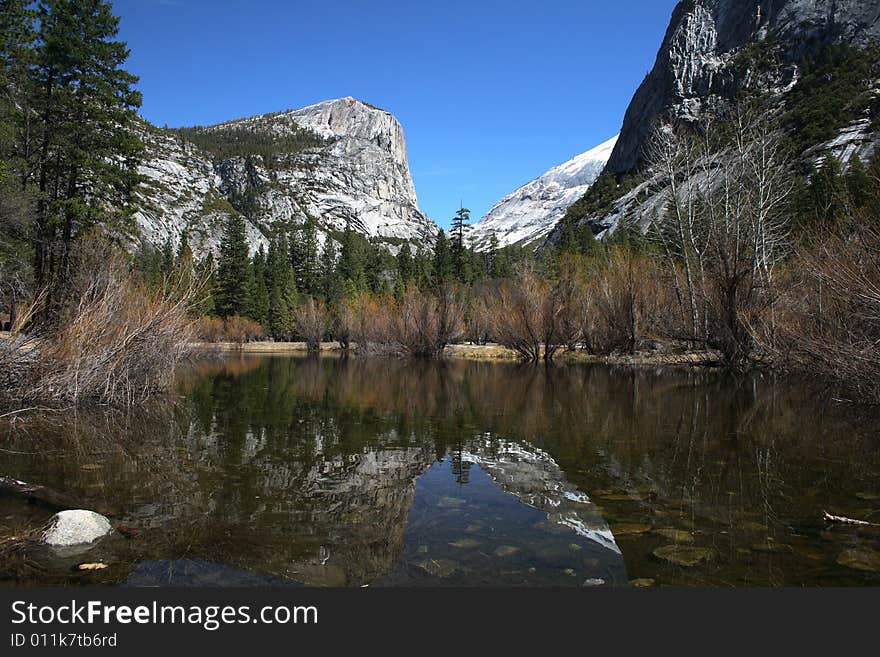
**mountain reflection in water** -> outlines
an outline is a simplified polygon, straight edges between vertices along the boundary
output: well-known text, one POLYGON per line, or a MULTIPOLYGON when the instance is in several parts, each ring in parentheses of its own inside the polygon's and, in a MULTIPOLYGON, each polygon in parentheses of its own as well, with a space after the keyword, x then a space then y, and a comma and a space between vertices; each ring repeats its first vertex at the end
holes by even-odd
MULTIPOLYGON (((88 560, 108 563, 107 570, 79 574, 64 557, 47 552, 0 556, 0 574, 10 584, 149 583, 165 564, 180 564, 188 582, 239 585, 256 580, 336 586, 387 585, 613 585, 647 577, 661 584, 784 585, 877 584, 878 535, 868 529, 828 527, 821 522, 822 510, 879 522, 877 414, 816 403, 816 391, 803 384, 675 369, 634 371, 592 366, 550 368, 464 362, 418 363, 388 360, 243 356, 199 364, 180 383, 180 400, 127 413, 94 410, 67 417, 54 414, 3 427, 5 451, 0 452, 0 472, 69 492, 133 531, 105 539, 89 552, 88 560)), ((46 521, 50 512, 0 497, 0 537, 46 521)))

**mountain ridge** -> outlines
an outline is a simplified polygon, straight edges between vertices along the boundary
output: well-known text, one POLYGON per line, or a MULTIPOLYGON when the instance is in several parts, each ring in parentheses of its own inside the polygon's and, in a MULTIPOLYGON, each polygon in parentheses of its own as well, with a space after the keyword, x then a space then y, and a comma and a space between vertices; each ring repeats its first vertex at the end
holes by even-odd
POLYGON ((571 204, 586 192, 599 176, 617 140, 617 136, 550 169, 538 177, 524 184, 494 204, 487 214, 471 226, 468 233, 469 242, 479 251, 487 248, 493 235, 497 238, 499 246, 524 245, 540 241, 549 233, 571 204))
MULTIPOLYGON (((764 96, 768 111, 781 114, 792 109, 786 102, 803 81, 807 62, 836 45, 867 53, 880 42, 880 4, 874 0, 681 0, 674 9, 653 67, 637 89, 626 111, 620 136, 602 175, 611 181, 603 189, 603 198, 590 198, 589 192, 573 205, 549 235, 546 244, 556 244, 566 224, 589 224, 595 234, 610 234, 622 222, 637 224, 644 230, 654 212, 661 210, 663 190, 657 188, 656 182, 639 175, 645 163, 645 148, 660 119, 679 124, 695 123, 708 115, 716 114, 746 90, 764 96), (761 68, 763 56, 769 56, 774 65, 768 71, 761 68)), ((857 112, 850 116, 840 111, 829 114, 836 124, 823 126, 825 135, 806 145, 805 155, 827 151, 845 160, 856 154, 864 159, 871 156, 878 144, 877 119, 857 112)), ((872 56, 874 94, 878 94, 878 57, 872 56)))
POLYGON ((144 238, 154 244, 179 243, 184 230, 197 254, 217 248, 224 218, 235 211, 245 217, 251 250, 266 244, 276 222, 302 222, 311 216, 323 237, 346 229, 346 225, 393 248, 401 242, 430 243, 437 226, 420 211, 408 163, 404 130, 392 113, 348 96, 324 101, 301 108, 234 119, 211 125, 179 129, 159 129, 145 122, 138 131, 147 151, 139 169, 148 182, 137 191, 138 202, 134 217, 144 238), (205 146, 213 139, 227 149, 220 155, 205 146), (202 146, 192 143, 197 136, 202 146))

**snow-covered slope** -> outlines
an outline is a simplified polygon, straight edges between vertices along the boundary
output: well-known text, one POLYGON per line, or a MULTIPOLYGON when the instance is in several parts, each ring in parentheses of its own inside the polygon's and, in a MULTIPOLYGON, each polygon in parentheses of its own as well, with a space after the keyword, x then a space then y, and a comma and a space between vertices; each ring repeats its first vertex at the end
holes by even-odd
POLYGON ((392 114, 348 97, 326 101, 296 110, 244 118, 205 128, 205 132, 242 129, 281 139, 304 129, 316 135, 318 145, 294 152, 277 154, 270 163, 260 154, 219 158, 187 141, 179 134, 145 125, 140 133, 147 152, 139 171, 149 180, 141 189, 135 217, 143 235, 156 245, 170 238, 176 244, 185 229, 195 249, 203 253, 217 244, 224 217, 237 210, 246 216, 252 249, 267 241, 265 236, 276 222, 304 221, 308 215, 315 218, 320 232, 342 231, 349 220, 355 230, 393 245, 403 239, 424 244, 431 241, 438 228, 419 210, 414 186, 409 172, 403 128, 392 114))
POLYGON ((470 228, 469 237, 473 246, 479 250, 487 248, 492 235, 496 236, 500 246, 512 244, 527 244, 545 237, 565 213, 568 207, 585 193, 601 173, 617 141, 616 136, 600 145, 548 171, 538 178, 522 186, 496 203, 487 214, 470 228))

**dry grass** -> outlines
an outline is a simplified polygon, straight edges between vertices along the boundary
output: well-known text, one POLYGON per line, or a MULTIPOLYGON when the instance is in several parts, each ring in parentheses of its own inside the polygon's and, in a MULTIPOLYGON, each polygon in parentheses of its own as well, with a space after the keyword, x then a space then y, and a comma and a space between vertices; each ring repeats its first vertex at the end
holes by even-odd
POLYGON ((860 226, 854 229, 839 229, 824 235, 820 243, 801 252, 788 269, 771 334, 766 321, 755 332, 758 339, 776 361, 838 383, 850 398, 857 401, 880 402, 880 229, 868 226, 860 226))
POLYGON ((196 324, 195 332, 197 337, 201 340, 212 343, 230 342, 239 346, 266 336, 266 331, 259 323, 249 318, 235 315, 225 318, 207 316, 200 318, 196 324))
POLYGON ((14 376, 5 382, 4 394, 11 403, 76 404, 87 401, 126 406, 138 403, 155 392, 167 389, 173 380, 177 363, 186 356, 195 333, 190 311, 200 300, 204 282, 181 274, 157 291, 149 290, 132 274, 123 259, 96 252, 84 257, 79 276, 71 285, 70 296, 74 301, 62 310, 59 320, 49 329, 12 339, 0 356, 14 376))

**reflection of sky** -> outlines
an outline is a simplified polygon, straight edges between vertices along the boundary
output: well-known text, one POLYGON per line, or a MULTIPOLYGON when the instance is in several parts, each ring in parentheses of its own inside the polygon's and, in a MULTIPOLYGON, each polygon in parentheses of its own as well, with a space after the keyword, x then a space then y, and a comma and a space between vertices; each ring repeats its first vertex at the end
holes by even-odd
POLYGON ((579 534, 619 554, 620 550, 615 541, 612 532, 587 495, 568 482, 554 459, 546 452, 533 446, 501 440, 494 440, 488 435, 473 446, 474 451, 464 453, 463 458, 473 460, 486 470, 503 489, 519 498, 521 502, 546 511, 551 521, 569 527, 579 534))
MULTIPOLYGON (((548 512, 524 501, 513 487, 512 478, 504 482, 504 488, 477 462, 472 453, 463 453, 462 465, 468 465, 468 483, 462 483, 455 454, 433 465, 417 480, 415 497, 409 515, 404 537, 405 567, 420 577, 418 564, 430 559, 443 563, 455 563, 457 569, 450 577, 452 584, 480 584, 479 577, 500 584, 579 584, 586 579, 600 579, 609 584, 626 582, 625 566, 613 539, 598 540, 591 532, 580 531, 571 523, 565 523, 557 512, 548 512)), ((563 490, 556 493, 567 504, 584 504, 565 499, 563 490)), ((589 524, 595 526, 595 517, 590 517, 589 524)))

